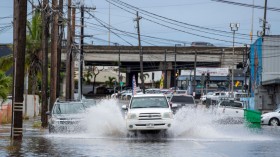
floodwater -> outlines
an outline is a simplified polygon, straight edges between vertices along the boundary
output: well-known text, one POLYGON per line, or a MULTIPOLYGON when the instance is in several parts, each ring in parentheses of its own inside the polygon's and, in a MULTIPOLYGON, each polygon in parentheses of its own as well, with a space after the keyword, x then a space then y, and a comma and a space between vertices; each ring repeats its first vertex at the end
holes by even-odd
POLYGON ((168 136, 166 137, 155 134, 141 134, 136 137, 127 137, 127 132, 125 128, 125 123, 123 117, 123 111, 119 108, 122 104, 114 100, 102 100, 98 105, 89 109, 86 115, 86 120, 83 124, 88 128, 81 133, 53 134, 49 134, 47 130, 41 130, 29 128, 25 128, 23 139, 21 142, 15 142, 12 144, 9 137, 9 133, 0 133, 0 156, 95 156, 122 157, 137 156, 141 157, 146 156, 156 157, 161 156, 170 156, 174 157, 189 156, 205 157, 248 156, 260 157, 265 156, 273 157, 279 156, 280 150, 280 127, 274 127, 264 126, 260 128, 255 128, 249 127, 244 124, 220 123, 217 121, 220 117, 213 115, 210 111, 203 108, 197 109, 187 109, 178 111, 174 119, 174 123, 168 132, 168 136))

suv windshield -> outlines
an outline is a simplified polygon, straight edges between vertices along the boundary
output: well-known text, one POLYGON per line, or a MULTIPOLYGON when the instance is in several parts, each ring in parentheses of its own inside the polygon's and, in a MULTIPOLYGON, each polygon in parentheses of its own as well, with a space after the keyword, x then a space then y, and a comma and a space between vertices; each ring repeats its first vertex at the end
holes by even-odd
POLYGON ((85 111, 84 105, 81 103, 58 103, 54 106, 53 110, 53 114, 74 114, 81 113, 85 111))
POLYGON ((131 102, 130 108, 167 108, 169 107, 167 101, 165 97, 134 97, 131 102))
POLYGON ((190 104, 194 104, 194 102, 193 97, 185 96, 173 96, 171 100, 171 102, 176 103, 183 103, 190 104))

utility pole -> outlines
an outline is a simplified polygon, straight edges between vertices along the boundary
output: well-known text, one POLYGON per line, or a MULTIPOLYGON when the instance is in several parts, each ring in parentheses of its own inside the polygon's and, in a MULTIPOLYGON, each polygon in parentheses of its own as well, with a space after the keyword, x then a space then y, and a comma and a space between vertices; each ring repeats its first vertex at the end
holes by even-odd
POLYGON ((59 6, 58 11, 59 9, 58 25, 58 32, 59 36, 57 50, 57 88, 56 97, 58 98, 60 95, 60 77, 61 61, 61 56, 62 42, 64 29, 63 20, 63 0, 59 0, 59 6))
POLYGON ((197 50, 195 50, 195 56, 194 69, 194 73, 193 86, 193 94, 195 97, 196 93, 196 73, 197 59, 197 50))
POLYGON ((47 14, 48 12, 48 6, 49 0, 43 0, 43 2, 42 9, 46 9, 42 12, 42 52, 42 100, 41 117, 42 127, 45 128, 48 126, 48 121, 46 113, 48 110, 48 98, 47 94, 48 86, 48 47, 49 29, 48 30, 49 22, 49 18, 47 14))
POLYGON ((234 43, 235 45, 235 32, 238 31, 239 25, 239 23, 230 23, 231 31, 233 31, 233 53, 232 57, 233 55, 232 60, 232 73, 231 88, 231 94, 233 95, 231 95, 233 98, 234 83, 234 62, 235 48, 234 43))
POLYGON ((164 77, 164 88, 167 88, 167 66, 166 59, 167 55, 166 57, 167 53, 167 51, 165 48, 165 53, 164 66, 164 74, 165 72, 164 77))
POLYGON ((72 42, 71 21, 71 10, 72 0, 68 0, 67 20, 67 51, 66 68, 66 100, 71 100, 72 81, 72 42))
MULTIPOLYGON (((75 52, 71 50, 71 57, 72 59, 70 65, 71 63, 71 79, 70 83, 72 84, 70 90, 71 88, 70 94, 70 98, 73 99, 74 97, 75 83, 74 79, 75 67, 74 58, 75 52)), ((72 9, 72 18, 71 22, 72 20, 71 34, 72 42, 71 49, 72 47, 75 43, 75 24, 76 24, 75 20, 76 16, 75 17, 76 12, 76 8, 74 6, 72 9)))
POLYGON ((13 140, 21 140, 22 138, 22 131, 23 131, 22 127, 23 119, 23 104, 24 82, 24 71, 25 59, 26 37, 26 30, 27 6, 27 0, 14 0, 14 48, 13 46, 14 54, 14 68, 13 73, 14 71, 13 80, 13 95, 12 114, 13 112, 12 119, 11 132, 11 136, 13 140))
POLYGON ((136 13, 137 18, 136 16, 135 22, 136 20, 137 22, 137 26, 138 40, 139 46, 140 62, 140 70, 141 72, 140 77, 142 85, 144 95, 145 93, 144 79, 143 76, 143 51, 141 45, 140 33, 140 29, 139 22, 142 17, 139 17, 138 14, 138 10, 136 13))
POLYGON ((79 100, 83 99, 82 98, 82 89, 83 85, 81 84, 83 84, 82 80, 83 76, 83 57, 84 59, 83 54, 83 48, 84 40, 83 42, 84 34, 84 5, 82 2, 81 7, 81 24, 80 28, 81 26, 80 33, 80 56, 79 71, 79 100))
POLYGON ((267 5, 267 0, 265 0, 264 13, 263 27, 263 35, 261 36, 265 36, 266 32, 266 23, 267 23, 266 19, 267 5))
POLYGON ((176 93, 177 85, 177 76, 176 78, 177 74, 177 62, 176 64, 177 60, 177 46, 181 46, 181 44, 175 44, 174 52, 175 52, 174 56, 174 60, 175 64, 174 67, 175 71, 174 82, 175 91, 176 93))
POLYGON ((52 17, 52 25, 51 44, 51 51, 52 49, 51 58, 51 71, 50 96, 50 104, 49 109, 52 110, 53 105, 57 98, 57 84, 58 66, 57 68, 58 61, 58 57, 57 59, 58 54, 57 50, 58 40, 58 9, 58 1, 56 0, 52 0, 52 8, 54 11, 52 17))

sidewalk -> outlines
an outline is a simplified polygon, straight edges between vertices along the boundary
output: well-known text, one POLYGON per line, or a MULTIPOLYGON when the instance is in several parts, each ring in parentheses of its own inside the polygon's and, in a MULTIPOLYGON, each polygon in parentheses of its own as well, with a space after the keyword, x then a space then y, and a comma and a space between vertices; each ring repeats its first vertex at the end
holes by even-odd
MULTIPOLYGON (((23 120, 23 132, 24 132, 28 130, 38 130, 41 128, 33 128, 34 123, 42 121, 41 120, 41 118, 42 117, 38 116, 34 118, 33 117, 28 120, 23 120)), ((0 133, 10 133, 11 129, 11 124, 1 124, 0 127, 0 133)))

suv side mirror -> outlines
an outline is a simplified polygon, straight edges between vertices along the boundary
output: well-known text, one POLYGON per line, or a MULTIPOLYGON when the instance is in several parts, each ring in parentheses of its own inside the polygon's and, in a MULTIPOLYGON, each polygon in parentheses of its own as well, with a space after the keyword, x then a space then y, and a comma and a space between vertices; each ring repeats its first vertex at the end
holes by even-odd
POLYGON ((127 110, 128 109, 126 105, 122 105, 122 108, 123 110, 127 110))

